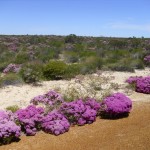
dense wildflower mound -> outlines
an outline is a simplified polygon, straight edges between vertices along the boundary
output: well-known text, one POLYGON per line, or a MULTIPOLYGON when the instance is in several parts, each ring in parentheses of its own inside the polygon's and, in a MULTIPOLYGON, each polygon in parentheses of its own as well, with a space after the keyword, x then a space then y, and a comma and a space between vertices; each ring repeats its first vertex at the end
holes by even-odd
POLYGON ((96 101, 92 100, 90 103, 90 99, 85 102, 84 103, 82 99, 78 99, 78 100, 71 102, 66 103, 68 102, 66 102, 61 105, 63 106, 61 106, 59 111, 68 119, 71 124, 74 124, 81 125, 93 123, 96 119, 96 117, 99 105, 98 107, 98 103, 97 105, 96 101))
POLYGON ((98 114, 98 112, 100 108, 100 103, 96 101, 96 99, 88 97, 88 98, 85 99, 85 104, 86 106, 90 106, 92 110, 93 108, 98 114))
POLYGON ((135 91, 138 92, 148 94, 150 94, 150 76, 146 77, 131 77, 126 80, 126 82, 128 82, 130 84, 135 84, 135 91))
POLYGON ((21 126, 23 131, 28 135, 35 135, 39 128, 40 130, 41 126, 41 122, 43 118, 44 110, 42 107, 37 107, 33 105, 29 105, 27 108, 18 110, 16 113, 16 114, 18 118, 18 120, 21 126))
POLYGON ((0 145, 5 144, 7 144, 13 141, 18 140, 21 134, 21 127, 16 124, 15 121, 15 117, 13 113, 4 111, 0 111, 0 145))
POLYGON ((45 116, 43 117, 41 127, 42 125, 42 128, 45 132, 56 135, 62 134, 68 131, 69 131, 70 125, 69 121, 66 119, 64 115, 60 113, 56 110, 55 110, 51 112, 50 112, 45 116))
POLYGON ((141 93, 150 94, 150 76, 146 77, 144 77, 138 80, 137 79, 136 86, 136 91, 141 93))
POLYGON ((61 95, 62 94, 60 94, 55 91, 51 90, 45 94, 34 97, 31 101, 31 103, 35 105, 42 104, 47 105, 53 107, 58 105, 64 102, 64 100, 61 95))
POLYGON ((119 118, 123 117, 128 116, 129 113, 132 108, 132 102, 128 97, 121 93, 116 93, 112 95, 107 97, 102 101, 100 110, 100 114, 102 118, 108 118, 112 119, 119 118))

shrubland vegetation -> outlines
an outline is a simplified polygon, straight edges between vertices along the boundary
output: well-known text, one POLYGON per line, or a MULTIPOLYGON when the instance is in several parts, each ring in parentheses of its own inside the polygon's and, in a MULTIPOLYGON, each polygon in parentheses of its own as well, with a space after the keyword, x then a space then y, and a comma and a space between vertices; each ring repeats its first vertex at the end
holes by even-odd
MULTIPOLYGON (((51 80, 70 79, 78 75, 82 74, 82 75, 94 73, 100 70, 127 71, 134 72, 134 69, 142 69, 145 67, 149 67, 150 59, 150 40, 143 38, 116 38, 94 37, 80 37, 72 34, 67 36, 8 36, 0 36, 0 72, 1 70, 0 85, 3 86, 24 83, 36 83, 42 80, 51 80)), ((50 91, 45 94, 34 97, 30 102, 32 104, 23 109, 15 105, 6 108, 6 111, 0 111, 0 145, 9 143, 15 140, 18 140, 23 131, 25 135, 35 135, 40 129, 51 134, 58 135, 67 132, 72 125, 79 125, 90 124, 96 121, 97 116, 108 119, 115 119, 128 116, 132 108, 132 101, 122 93, 113 93, 109 92, 110 89, 116 89, 120 86, 114 83, 110 83, 108 89, 101 99, 102 100, 96 99, 91 94, 96 95, 96 91, 103 90, 103 84, 107 83, 107 78, 102 78, 98 79, 98 76, 94 77, 89 76, 88 85, 81 83, 80 89, 70 88, 75 86, 74 85, 69 87, 64 96, 63 96, 55 91, 50 91), (82 91, 83 86, 88 86, 85 96, 79 97, 78 91, 82 91)), ((150 92, 150 77, 130 77, 127 81, 138 92, 149 94, 150 92)))
POLYGON ((66 36, 39 36, 35 35, 31 36, 27 35, 13 36, 8 36, 0 35, 0 72, 5 74, 0 77, 0 85, 4 86, 6 84, 7 86, 9 82, 3 82, 12 76, 12 80, 16 80, 17 81, 10 84, 13 84, 21 82, 30 83, 35 83, 42 80, 50 80, 69 79, 74 77, 79 74, 84 74, 82 75, 93 73, 98 70, 102 70, 125 71, 134 72, 134 69, 142 69, 146 66, 149 66, 150 42, 150 40, 145 38, 134 38, 136 37, 128 38, 124 38, 90 37, 83 37, 72 34, 66 36), (10 73, 14 74, 16 75, 10 75, 10 73))

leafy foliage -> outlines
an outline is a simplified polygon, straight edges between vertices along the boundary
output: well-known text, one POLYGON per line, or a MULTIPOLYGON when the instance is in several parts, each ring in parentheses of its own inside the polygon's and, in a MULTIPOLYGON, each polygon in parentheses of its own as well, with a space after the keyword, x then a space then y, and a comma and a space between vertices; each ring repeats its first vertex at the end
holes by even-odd
POLYGON ((49 80, 54 80, 63 79, 63 77, 64 77, 67 65, 63 62, 61 61, 50 61, 44 68, 43 73, 45 78, 49 80))

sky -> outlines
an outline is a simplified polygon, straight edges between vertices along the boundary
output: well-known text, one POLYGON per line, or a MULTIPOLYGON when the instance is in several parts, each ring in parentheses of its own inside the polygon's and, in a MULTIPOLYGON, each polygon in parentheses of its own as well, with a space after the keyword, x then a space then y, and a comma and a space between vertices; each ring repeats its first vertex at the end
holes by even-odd
POLYGON ((21 35, 25 34, 38 35, 64 35, 75 34, 81 36, 96 36, 119 37, 150 37, 150 0, 0 0, 0 34, 13 35, 21 35))

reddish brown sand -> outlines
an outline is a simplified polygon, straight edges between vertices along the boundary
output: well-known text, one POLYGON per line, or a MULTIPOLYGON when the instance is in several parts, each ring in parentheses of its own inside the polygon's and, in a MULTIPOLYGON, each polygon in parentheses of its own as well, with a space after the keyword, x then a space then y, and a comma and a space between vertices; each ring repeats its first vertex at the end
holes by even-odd
POLYGON ((143 103, 139 102, 134 102, 133 105, 133 109, 128 118, 125 118, 117 120, 106 120, 97 118, 96 122, 90 125, 86 125, 81 127, 74 126, 76 127, 71 127, 69 132, 59 136, 55 136, 43 133, 44 132, 39 132, 36 136, 30 137, 22 136, 20 141, 18 142, 3 146, 0 147, 0 150, 149 150, 150 148, 150 103, 146 102, 143 103))

